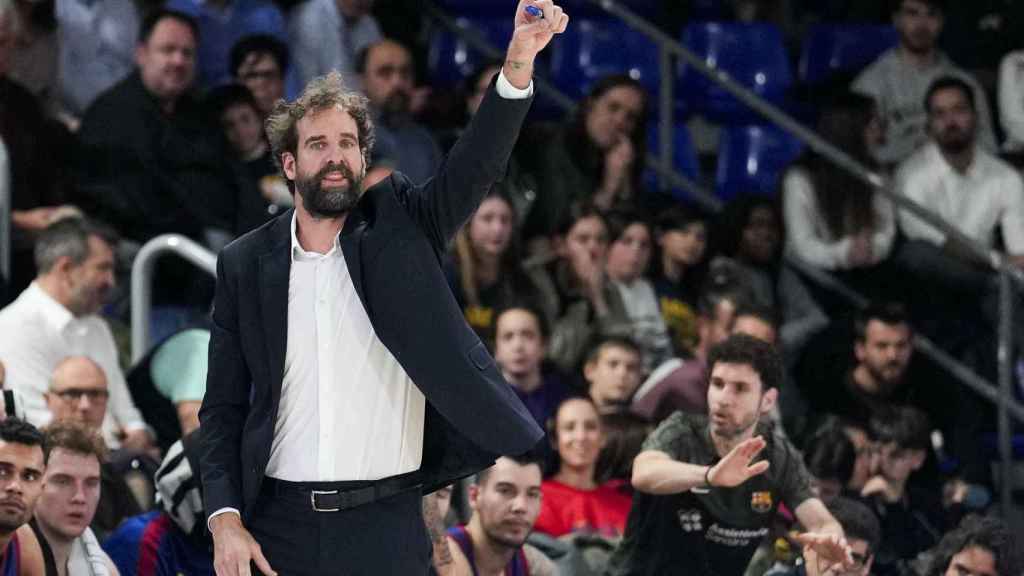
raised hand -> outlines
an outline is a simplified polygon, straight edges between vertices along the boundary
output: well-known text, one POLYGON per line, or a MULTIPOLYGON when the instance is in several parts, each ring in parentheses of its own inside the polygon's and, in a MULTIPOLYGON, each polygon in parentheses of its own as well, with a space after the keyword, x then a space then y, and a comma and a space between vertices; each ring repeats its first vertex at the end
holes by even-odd
POLYGON ((795 536, 796 541, 803 546, 803 555, 808 576, 828 576, 840 574, 853 567, 854 562, 851 549, 844 537, 836 534, 804 533, 795 536))
POLYGON ((528 58, 531 62, 534 57, 547 46, 555 34, 564 32, 567 26, 569 18, 567 14, 550 0, 520 0, 516 9, 513 36, 509 46, 509 58, 528 58), (526 10, 527 6, 532 6, 540 10, 543 14, 543 18, 538 18, 530 15, 526 10))
POLYGON ((751 465, 752 460, 765 448, 766 442, 763 437, 758 436, 745 440, 737 445, 716 464, 712 467, 707 476, 710 484, 715 487, 734 487, 746 482, 749 478, 764 473, 769 467, 769 461, 763 460, 751 465))

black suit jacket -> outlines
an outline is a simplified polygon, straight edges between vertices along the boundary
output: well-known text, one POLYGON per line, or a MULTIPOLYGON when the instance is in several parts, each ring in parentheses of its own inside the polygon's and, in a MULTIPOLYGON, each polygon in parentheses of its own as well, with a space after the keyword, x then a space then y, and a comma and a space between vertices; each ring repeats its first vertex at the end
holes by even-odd
MULTIPOLYGON (((484 345, 466 323, 448 287, 441 265, 445 248, 504 171, 531 99, 511 100, 497 96, 493 83, 474 120, 433 179, 417 187, 399 172, 366 191, 345 222, 339 241, 354 285, 376 333, 428 400, 421 472, 425 493, 490 465, 497 455, 523 453, 535 446, 543 434, 502 375, 484 345)), ((206 511, 234 506, 247 517, 261 484, 270 451, 280 398, 286 348, 288 287, 291 258, 290 211, 225 247, 219 257, 206 395, 201 410, 201 467, 206 511)))

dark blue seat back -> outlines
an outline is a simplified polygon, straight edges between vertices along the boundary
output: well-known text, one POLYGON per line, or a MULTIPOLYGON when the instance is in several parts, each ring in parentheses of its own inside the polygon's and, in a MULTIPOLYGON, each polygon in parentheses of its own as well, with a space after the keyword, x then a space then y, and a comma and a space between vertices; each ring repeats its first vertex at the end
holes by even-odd
POLYGON ((817 24, 811 28, 804 40, 798 72, 800 80, 804 83, 813 85, 822 83, 837 75, 854 75, 876 59, 884 52, 898 43, 898 34, 892 26, 868 24, 817 24))
POLYGON ((642 83, 651 95, 656 95, 659 84, 658 70, 659 54, 657 45, 646 36, 621 22, 605 19, 574 19, 572 24, 566 32, 555 39, 551 47, 551 74, 557 86, 573 98, 579 98, 588 93, 593 83, 605 76, 616 74, 627 74, 642 83))
POLYGON ((777 191, 782 172, 799 156, 803 149, 802 143, 792 135, 773 125, 750 125, 746 126, 731 126, 724 129, 720 143, 716 179, 716 186, 719 197, 726 201, 742 193, 774 195, 777 191))

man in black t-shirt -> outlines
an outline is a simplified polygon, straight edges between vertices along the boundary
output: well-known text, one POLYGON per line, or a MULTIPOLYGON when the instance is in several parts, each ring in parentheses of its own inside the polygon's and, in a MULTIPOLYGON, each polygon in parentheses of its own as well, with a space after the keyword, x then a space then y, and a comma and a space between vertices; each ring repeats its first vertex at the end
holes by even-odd
POLYGON ((809 477, 797 452, 770 424, 760 422, 774 407, 783 373, 779 357, 772 346, 747 335, 733 335, 709 353, 708 416, 673 413, 645 442, 644 449, 634 462, 632 482, 636 492, 624 539, 610 562, 609 574, 613 576, 664 576, 674 574, 727 576, 743 574, 754 552, 769 531, 769 525, 779 503, 784 502, 808 531, 798 538, 827 562, 849 566, 853 561, 841 527, 811 491, 809 477))

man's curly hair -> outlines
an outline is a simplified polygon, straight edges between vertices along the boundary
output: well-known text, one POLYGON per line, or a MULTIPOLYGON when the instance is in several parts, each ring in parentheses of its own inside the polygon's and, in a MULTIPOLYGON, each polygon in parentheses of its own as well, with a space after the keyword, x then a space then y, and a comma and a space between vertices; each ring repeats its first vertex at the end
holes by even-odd
POLYGON ((990 552, 994 558, 996 571, 1000 576, 1016 576, 1022 573, 1022 557, 1016 548, 1020 543, 1015 541, 1013 534, 1005 522, 997 518, 968 515, 956 529, 946 534, 933 551, 931 561, 926 572, 926 576, 941 576, 945 574, 953 557, 964 550, 976 547, 990 552))

